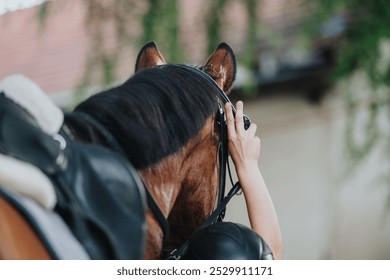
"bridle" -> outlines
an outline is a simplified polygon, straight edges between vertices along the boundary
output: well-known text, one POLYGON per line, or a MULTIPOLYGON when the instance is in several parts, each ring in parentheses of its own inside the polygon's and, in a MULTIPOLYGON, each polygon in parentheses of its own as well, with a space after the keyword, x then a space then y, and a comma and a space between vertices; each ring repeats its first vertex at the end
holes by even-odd
MULTIPOLYGON (((215 81, 212 77, 205 72, 197 68, 191 66, 183 65, 177 65, 177 67, 184 68, 189 70, 205 79, 214 86, 217 90, 219 101, 219 109, 217 113, 217 123, 219 127, 220 135, 219 158, 220 167, 219 184, 219 195, 218 202, 221 203, 224 197, 225 192, 226 180, 226 167, 228 168, 229 176, 232 185, 234 185, 228 160, 228 144, 227 129, 225 113, 223 107, 226 103, 230 103, 232 107, 232 111, 234 116, 236 115, 236 110, 234 106, 226 94, 215 81)), ((244 115, 243 118, 245 131, 250 127, 251 121, 248 116, 244 115)), ((224 218, 224 213, 221 213, 220 218, 224 218)))
MULTIPOLYGON (((209 226, 218 221, 222 221, 225 215, 226 210, 226 206, 233 196, 237 194, 241 187, 239 181, 233 183, 231 172, 228 159, 229 152, 228 149, 228 142, 227 127, 224 106, 227 102, 231 104, 234 118, 236 114, 236 110, 226 94, 215 81, 214 79, 205 72, 200 69, 190 66, 180 64, 176 66, 190 71, 206 80, 213 85, 217 90, 219 102, 219 109, 216 118, 220 133, 219 156, 219 165, 220 169, 219 174, 219 184, 218 203, 217 207, 213 212, 199 228, 194 231, 209 226), (229 176, 232 186, 232 187, 225 197, 226 181, 226 169, 228 170, 229 176)), ((189 237, 181 247, 172 251, 170 255, 169 259, 180 259, 188 247, 191 236, 189 237)), ((248 116, 244 115, 243 117, 244 127, 246 131, 252 122, 248 116)))

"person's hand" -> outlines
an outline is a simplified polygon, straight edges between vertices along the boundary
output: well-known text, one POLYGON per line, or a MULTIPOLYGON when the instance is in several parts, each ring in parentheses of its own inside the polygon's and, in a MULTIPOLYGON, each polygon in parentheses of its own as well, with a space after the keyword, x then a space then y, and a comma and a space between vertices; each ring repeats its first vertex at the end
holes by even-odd
POLYGON ((226 115, 227 119, 229 151, 236 168, 236 170, 239 176, 252 171, 254 168, 258 169, 258 161, 260 154, 261 143, 260 142, 260 138, 255 135, 257 127, 253 122, 247 130, 244 129, 243 112, 243 102, 238 101, 236 105, 236 115, 234 119, 233 115, 232 108, 230 103, 225 104, 226 115))

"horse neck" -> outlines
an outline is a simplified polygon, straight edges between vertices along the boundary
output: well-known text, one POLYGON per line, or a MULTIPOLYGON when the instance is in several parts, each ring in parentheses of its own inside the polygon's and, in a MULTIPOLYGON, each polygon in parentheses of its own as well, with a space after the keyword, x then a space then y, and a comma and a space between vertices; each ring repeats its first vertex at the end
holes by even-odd
POLYGON ((217 175, 218 133, 215 132, 214 123, 214 119, 212 116, 206 123, 203 129, 197 136, 192 138, 183 148, 176 153, 169 156, 160 162, 140 171, 140 173, 150 192, 160 207, 164 215, 168 217, 170 213, 177 205, 176 201, 179 196, 181 197, 190 193, 197 193, 198 187, 207 184, 211 187, 207 189, 203 188, 202 195, 204 196, 197 199, 202 200, 207 200, 206 204, 212 204, 213 208, 217 190, 217 175), (212 188, 209 184, 216 185, 212 188))

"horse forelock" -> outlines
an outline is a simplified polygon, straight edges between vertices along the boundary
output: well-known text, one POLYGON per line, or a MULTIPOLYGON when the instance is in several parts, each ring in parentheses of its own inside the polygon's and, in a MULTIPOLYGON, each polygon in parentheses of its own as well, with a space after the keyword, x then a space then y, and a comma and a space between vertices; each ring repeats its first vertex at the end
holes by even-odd
POLYGON ((75 110, 89 114, 107 128, 119 143, 129 159, 137 169, 143 169, 158 162, 182 148, 188 143, 190 139, 198 135, 202 130, 207 120, 214 115, 218 108, 217 97, 217 89, 210 83, 187 69, 171 65, 164 65, 158 67, 142 70, 121 85, 94 95, 79 105, 75 110))

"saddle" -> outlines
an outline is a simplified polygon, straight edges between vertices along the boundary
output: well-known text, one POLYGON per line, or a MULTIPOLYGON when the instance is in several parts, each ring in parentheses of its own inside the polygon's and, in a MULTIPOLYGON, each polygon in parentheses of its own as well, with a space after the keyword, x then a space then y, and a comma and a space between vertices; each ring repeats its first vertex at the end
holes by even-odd
POLYGON ((23 214, 46 245, 50 246, 49 251, 54 259, 63 258, 120 259, 142 259, 144 254, 146 226, 145 218, 146 204, 146 197, 144 187, 138 174, 129 162, 119 154, 108 149, 97 145, 80 143, 64 139, 61 134, 49 135, 41 129, 35 119, 23 108, 14 102, 0 91, 0 155, 37 168, 48 180, 47 189, 54 189, 48 203, 39 205, 35 201, 10 189, 6 183, 0 181, 0 196, 6 199, 23 214), (82 245, 77 256, 57 252, 62 250, 53 245, 61 243, 55 236, 61 235, 50 234, 48 230, 42 230, 42 224, 50 224, 58 228, 67 228, 74 236, 71 243, 82 245))

